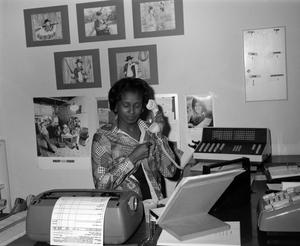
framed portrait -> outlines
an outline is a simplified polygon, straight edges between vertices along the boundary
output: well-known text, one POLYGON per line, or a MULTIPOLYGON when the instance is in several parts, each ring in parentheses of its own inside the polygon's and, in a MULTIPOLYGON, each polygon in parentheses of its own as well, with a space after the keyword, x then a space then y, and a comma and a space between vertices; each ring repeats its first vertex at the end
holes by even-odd
POLYGON ((27 47, 42 46, 53 45, 66 44, 70 44, 69 22, 68 15, 68 5, 63 5, 61 6, 56 6, 41 8, 28 9, 24 9, 24 15, 26 38, 26 43, 27 47))
POLYGON ((62 52, 58 52, 54 53, 55 65, 56 75, 57 89, 71 89, 88 88, 92 88, 101 87, 100 57, 98 49, 91 49, 87 50, 70 51, 62 52))
POLYGON ((132 0, 133 21, 134 25, 134 38, 154 37, 161 36, 182 35, 184 34, 183 15, 183 0, 132 0))
POLYGON ((79 42, 86 42, 101 41, 112 40, 125 39, 124 10, 124 5, 123 0, 110 0, 106 1, 102 1, 85 3, 81 3, 76 5, 77 12, 78 32, 79 38, 79 42))
POLYGON ((108 51, 109 59, 110 75, 111 85, 118 80, 125 77, 134 77, 143 79, 150 84, 158 84, 158 77, 157 54, 157 50, 156 45, 147 45, 143 46, 133 46, 129 47, 109 48, 108 51))

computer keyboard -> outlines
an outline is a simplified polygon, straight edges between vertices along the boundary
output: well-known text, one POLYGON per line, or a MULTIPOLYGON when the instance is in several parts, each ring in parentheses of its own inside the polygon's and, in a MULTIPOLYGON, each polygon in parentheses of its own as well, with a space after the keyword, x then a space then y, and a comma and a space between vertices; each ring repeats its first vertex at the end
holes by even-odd
POLYGON ((0 246, 4 246, 22 236, 25 235, 26 231, 26 219, 27 211, 23 211, 9 216, 0 221, 0 246))

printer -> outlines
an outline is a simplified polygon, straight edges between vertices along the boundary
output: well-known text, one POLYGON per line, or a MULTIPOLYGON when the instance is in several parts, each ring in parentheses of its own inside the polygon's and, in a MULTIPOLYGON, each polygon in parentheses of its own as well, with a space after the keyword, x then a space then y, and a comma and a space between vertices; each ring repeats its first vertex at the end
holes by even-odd
POLYGON ((104 244, 122 244, 134 233, 140 224, 143 218, 144 212, 143 204, 138 195, 132 191, 122 191, 83 189, 65 189, 63 190, 57 189, 55 190, 51 190, 41 193, 32 200, 29 206, 26 221, 26 233, 29 238, 35 241, 44 242, 50 242, 50 238, 51 218, 53 209, 56 202, 60 197, 108 197, 110 198, 107 205, 104 216, 104 231, 103 240, 104 244))

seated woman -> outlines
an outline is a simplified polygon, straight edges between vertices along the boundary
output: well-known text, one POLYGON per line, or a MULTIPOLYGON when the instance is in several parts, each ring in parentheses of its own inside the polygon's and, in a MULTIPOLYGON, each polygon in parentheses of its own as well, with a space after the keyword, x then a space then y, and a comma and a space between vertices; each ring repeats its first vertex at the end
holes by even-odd
MULTIPOLYGON (((162 147, 159 143, 163 144, 165 150, 173 159, 175 155, 169 146, 167 138, 161 135, 161 133, 155 134, 149 131, 149 123, 142 120, 143 116, 147 113, 146 105, 149 99, 154 98, 154 92, 147 82, 138 78, 123 78, 115 83, 109 91, 109 98, 110 108, 115 114, 116 120, 113 126, 109 125, 101 127, 93 137, 92 150, 92 166, 93 178, 96 189, 105 189, 132 190, 139 194, 143 200, 149 199, 158 200, 164 198, 161 182, 163 177, 171 177, 176 173, 176 168, 166 155, 162 147)), ((162 113, 160 111, 154 118, 155 122, 163 123, 162 113)))

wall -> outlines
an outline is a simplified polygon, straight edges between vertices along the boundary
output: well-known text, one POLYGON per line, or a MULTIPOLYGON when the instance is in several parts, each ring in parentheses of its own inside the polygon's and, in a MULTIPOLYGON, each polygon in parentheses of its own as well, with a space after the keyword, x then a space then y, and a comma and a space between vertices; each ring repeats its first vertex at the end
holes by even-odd
MULTIPOLYGON (((299 154, 300 140, 300 85, 299 81, 300 73, 300 1, 277 1, 233 1, 184 0, 184 22, 185 34, 179 36, 133 39, 131 0, 125 0, 126 40, 121 40, 85 43, 78 43, 76 12, 76 2, 86 1, 47 0, 4 0, 7 6, 4 12, 5 28, 3 32, 5 37, 4 48, 4 77, 0 100, 7 105, 3 110, 5 130, 1 132, 7 140, 8 161, 12 196, 25 196, 29 193, 35 194, 47 189, 70 187, 93 187, 90 171, 90 163, 83 163, 87 167, 83 170, 45 170, 38 167, 36 155, 32 97, 47 96, 82 95, 91 97, 106 96, 109 88, 109 70, 107 48, 112 47, 157 44, 159 75, 159 85, 154 86, 156 93, 178 93, 181 130, 181 136, 185 135, 185 107, 184 96, 190 94, 206 94, 210 92, 214 95, 215 126, 266 127, 271 129, 272 137, 272 149, 274 154, 299 154), (243 68, 243 45, 242 30, 269 27, 286 26, 286 34, 288 87, 288 100, 245 103, 245 92, 243 68), (56 85, 53 53, 59 51, 76 50, 90 48, 100 49, 101 70, 103 86, 97 89, 69 90, 56 90, 56 85), (41 47, 26 48, 24 25, 23 9, 59 5, 68 4, 70 25, 71 44, 41 47)), ((186 145, 182 136, 182 146, 186 145)))
MULTIPOLYGON (((4 122, 3 121, 3 98, 2 94, 3 92, 2 88, 3 78, 3 64, 4 60, 5 59, 0 59, 0 139, 2 138, 3 126, 4 122)), ((4 2, 0 2, 0 32, 3 33, 4 25, 4 2)), ((3 57, 3 53, 4 45, 3 46, 4 35, 0 35, 0 56, 1 58, 3 57)))

